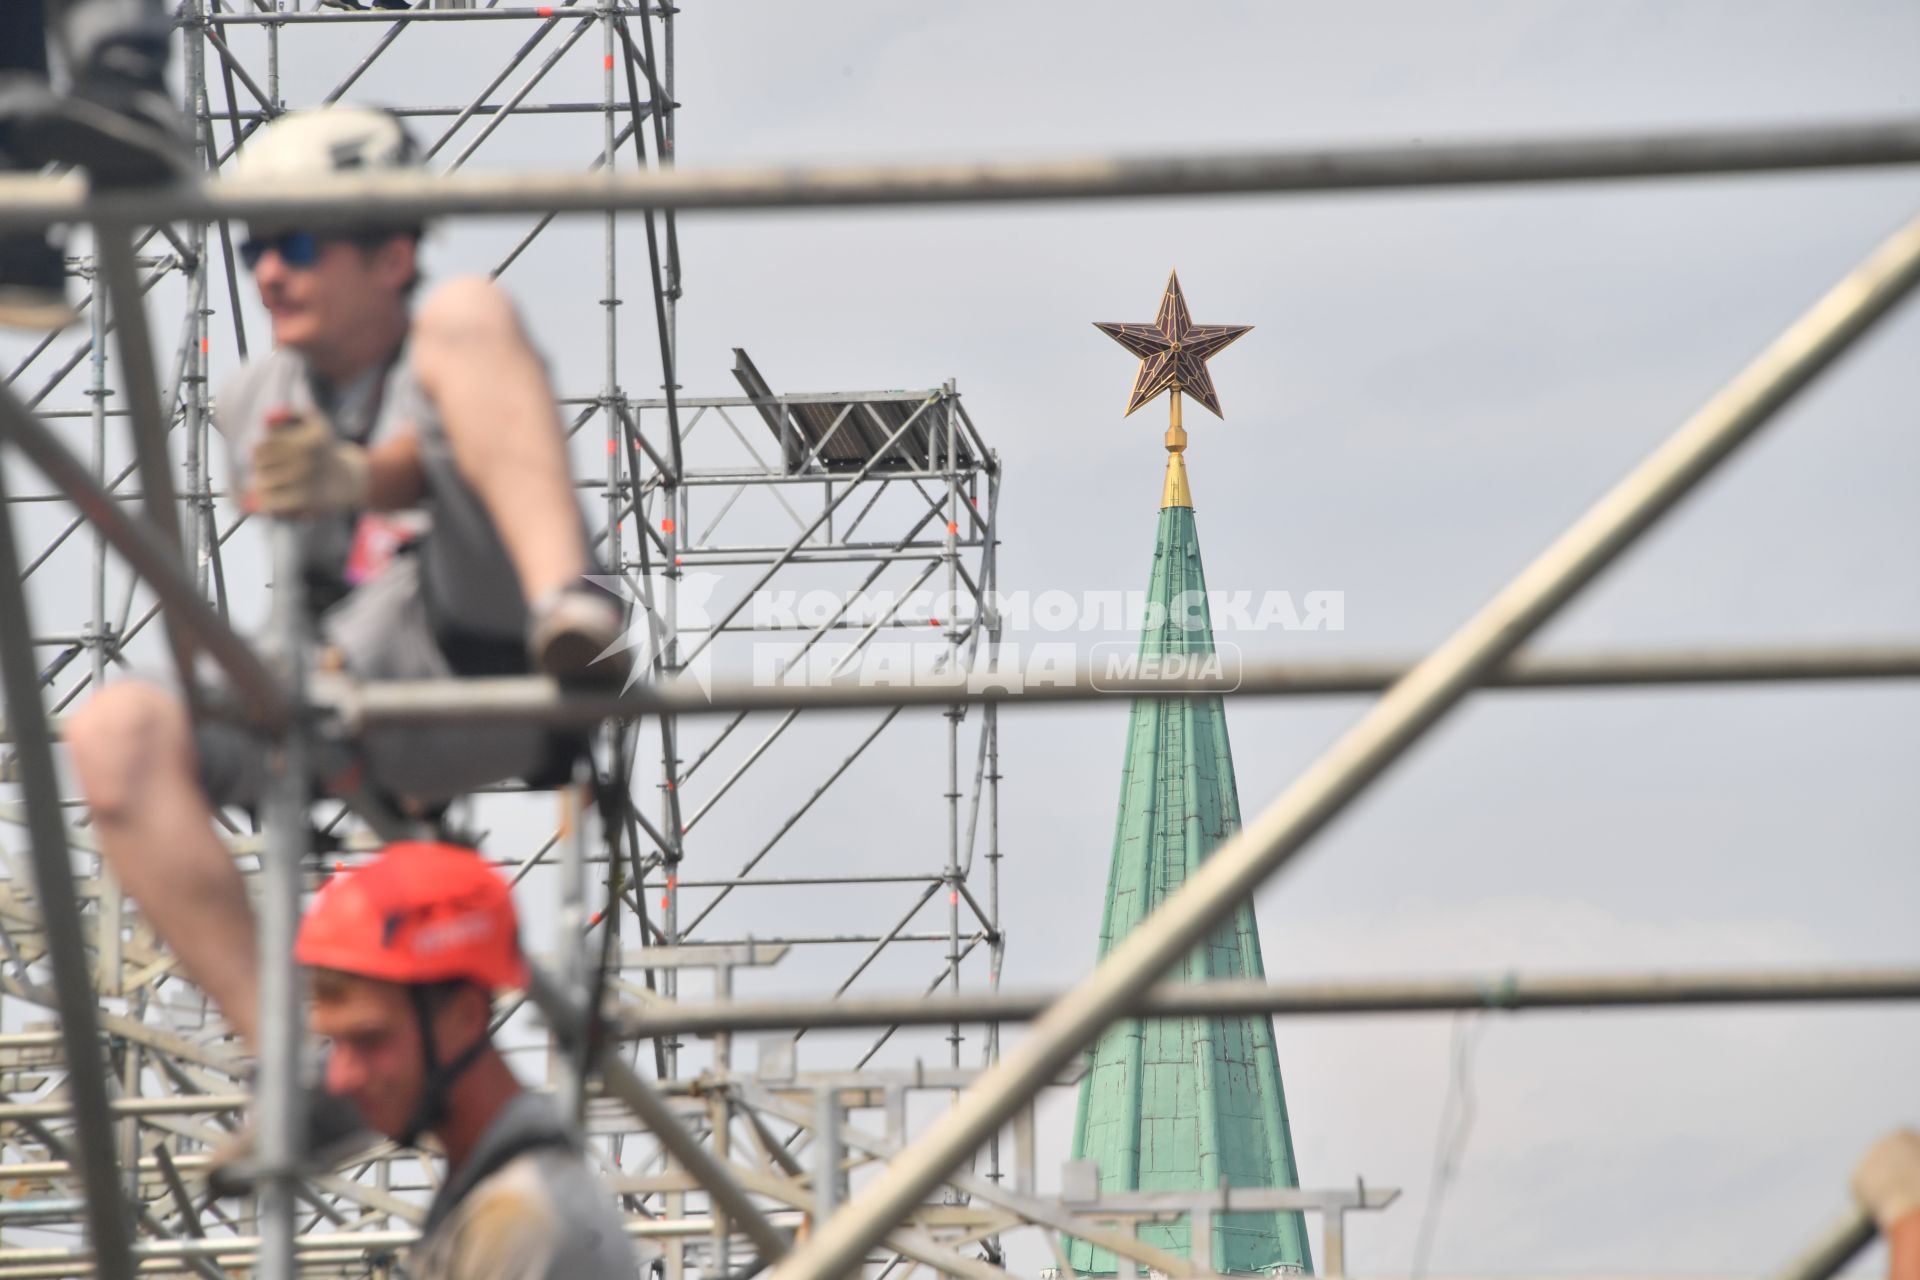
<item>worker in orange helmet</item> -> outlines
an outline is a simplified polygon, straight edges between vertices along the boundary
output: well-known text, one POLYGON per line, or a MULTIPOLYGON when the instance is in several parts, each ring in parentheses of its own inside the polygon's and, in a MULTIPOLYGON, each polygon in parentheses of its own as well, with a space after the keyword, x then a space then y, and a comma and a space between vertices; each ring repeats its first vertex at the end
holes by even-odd
POLYGON ((365 865, 334 877, 318 893, 299 930, 294 955, 311 970, 311 1031, 331 1043, 323 1082, 327 1093, 354 1103, 372 1129, 406 1145, 431 1131, 446 1151, 449 1172, 429 1211, 411 1274, 427 1280, 634 1280, 640 1256, 625 1232, 611 1193, 586 1166, 581 1150, 548 1098, 525 1091, 491 1041, 492 996, 528 982, 511 893, 506 881, 472 850, 439 843, 398 843, 365 865))

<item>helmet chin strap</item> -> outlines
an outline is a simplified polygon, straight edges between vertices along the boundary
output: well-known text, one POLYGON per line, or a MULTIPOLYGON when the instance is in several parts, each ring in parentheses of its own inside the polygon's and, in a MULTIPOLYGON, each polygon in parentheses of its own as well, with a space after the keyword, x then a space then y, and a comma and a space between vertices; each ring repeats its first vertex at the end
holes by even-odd
POLYGON ((490 1042, 485 1031, 449 1062, 441 1064, 432 1023, 432 1010, 428 987, 411 984, 407 989, 419 1028, 424 1068, 421 1091, 404 1133, 394 1138, 401 1146, 416 1147, 422 1135, 439 1127, 450 1117, 449 1093, 456 1082, 479 1058, 490 1042))

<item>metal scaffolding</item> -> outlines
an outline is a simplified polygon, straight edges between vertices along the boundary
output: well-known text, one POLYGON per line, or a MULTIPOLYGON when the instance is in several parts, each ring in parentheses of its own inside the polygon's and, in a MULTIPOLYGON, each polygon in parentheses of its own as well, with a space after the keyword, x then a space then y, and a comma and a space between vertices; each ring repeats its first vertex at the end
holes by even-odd
MULTIPOLYGON (((810 394, 771 384, 743 351, 732 354, 737 394, 682 395, 676 315, 684 284, 673 213, 564 222, 536 210, 489 268, 511 289, 550 244, 592 263, 593 342, 572 322, 558 388, 598 555, 634 598, 649 684, 740 665, 751 644, 803 667, 829 651, 839 666, 903 636, 938 642, 954 667, 993 651, 998 632, 980 603, 993 588, 999 465, 955 386, 810 394), (882 595, 903 600, 922 585, 960 603, 939 626, 861 612, 882 595), (754 618, 758 599, 828 591, 843 604, 824 622, 754 618), (717 583, 708 602, 687 588, 696 576, 717 583)), ((613 929, 616 988, 630 998, 723 997, 785 960, 782 976, 856 994, 885 978, 960 992, 999 971, 996 713, 950 705, 936 756, 893 708, 877 708, 857 731, 785 708, 688 723, 672 712, 624 719, 612 756, 635 803, 628 830, 602 831, 582 803, 494 788, 470 807, 527 900, 557 903, 529 940, 551 954, 552 985, 536 993, 546 1026, 518 1018, 505 1034, 565 1091, 572 1073, 546 1029, 565 1022, 604 931, 613 929), (887 870, 810 874, 823 829, 871 788, 925 796, 926 829, 887 870), (746 937, 769 891, 807 897, 784 937, 746 937), (619 865, 619 903, 599 911, 590 886, 619 865)), ((9 638, 10 652, 34 657, 8 707, 44 700, 55 719, 122 666, 166 666, 166 652, 191 647, 221 666, 255 727, 286 731, 294 708, 325 690, 291 690, 226 623, 249 609, 272 566, 234 557, 243 516, 227 495, 209 401, 223 371, 265 342, 250 320, 232 218, 163 223, 141 214, 99 223, 71 269, 92 285, 84 328, 27 345, 8 368, 7 436, 53 485, 7 493, 25 537, 8 576, 32 594, 37 630, 9 638), (53 500, 76 494, 92 525, 53 500)), ((72 962, 54 965, 63 1024, 78 1030, 101 1004, 111 1076, 34 1030, 11 1082, 17 1103, 1 1176, 35 1211, 0 1219, 34 1249, 0 1247, 0 1277, 69 1259, 81 1201, 37 1193, 88 1169, 87 1202, 106 1207, 121 1193, 136 1211, 92 1220, 101 1269, 259 1266, 327 1270, 386 1251, 420 1219, 426 1166, 397 1151, 318 1187, 279 1186, 243 1213, 207 1200, 197 1181, 207 1146, 238 1123, 245 1100, 234 1046, 99 870, 70 798, 27 794, 0 821, 27 824, 58 810, 60 829, 30 828, 37 875, 4 882, 10 1026, 56 998, 37 976, 50 951, 67 946, 72 962), (366 1243, 326 1239, 349 1225, 366 1243), (99 1131, 75 1116, 112 1115, 99 1131)), ((593 173, 667 172, 673 153, 674 11, 613 2, 358 13, 197 0, 180 10, 180 69, 202 167, 217 177, 252 131, 285 109, 352 95, 420 42, 480 37, 457 102, 397 101, 442 177, 489 164, 515 130, 593 173)), ((589 1103, 598 1152, 608 1169, 662 1182, 628 1198, 637 1233, 661 1236, 672 1274, 714 1274, 786 1243, 726 1169, 762 1139, 805 1153, 814 1112, 778 1132, 720 1087, 690 1106, 685 1080, 726 1076, 736 1055, 726 1036, 707 1043, 659 1036, 598 1064, 595 1080, 634 1112, 589 1103)), ((286 938, 318 861, 307 848, 306 797, 288 792, 258 834, 233 821, 235 857, 259 874, 267 983, 292 993, 286 938)), ((923 1054, 953 1072, 992 1060, 992 1032, 949 1025, 937 1036, 875 1028, 865 1053, 816 1037, 799 1052, 809 1068, 901 1067, 923 1054)), ((260 1112, 285 1119, 294 1101, 267 1096, 291 1076, 271 1057, 295 1042, 297 1005, 283 993, 260 1072, 260 1112)), ((38 776, 36 718, 13 711, 3 729, 9 782, 38 776)), ((322 804, 323 828, 346 851, 376 844, 382 814, 322 804)))
MULTIPOLYGON (((674 210, 1292 192, 1714 174, 1920 162, 1920 126, 1910 121, 1816 129, 1159 159, 704 173, 674 170, 674 10, 597 0, 544 7, 300 13, 283 1, 187 0, 180 17, 186 102, 208 183, 96 197, 76 178, 0 177, 0 226, 89 225, 87 332, 32 345, 1 390, 0 663, 6 697, 0 821, 25 828, 30 863, 0 880, 1 1109, 0 1278, 156 1272, 367 1275, 415 1236, 434 1174, 417 1153, 388 1150, 335 1177, 274 1176, 253 1205, 212 1202, 193 1182, 250 1097, 233 1043, 108 880, 53 764, 60 714, 121 665, 201 654, 222 667, 239 698, 204 713, 243 716, 291 748, 262 831, 229 830, 234 856, 259 873, 268 1027, 257 1095, 267 1166, 284 1167, 293 1139, 298 1002, 287 944, 313 857, 298 753, 312 742, 378 725, 519 720, 608 726, 618 780, 636 799, 626 830, 592 831, 585 803, 499 788, 473 802, 471 820, 501 832, 484 849, 552 910, 535 933, 537 1021, 502 1006, 505 1043, 543 1061, 552 1087, 580 1100, 592 1152, 623 1199, 631 1232, 661 1246, 670 1280, 752 1273, 815 1280, 919 1266, 945 1276, 1006 1277, 1002 1237, 1023 1229, 1077 1237, 1166 1276, 1202 1273, 1132 1235, 1152 1216, 1302 1206, 1325 1214, 1327 1266, 1342 1269, 1341 1215, 1389 1203, 1385 1188, 1155 1198, 1040 1191, 1032 1103, 1114 1019, 1199 1011, 1388 1012, 1920 998, 1915 972, 1667 975, 1154 990, 1169 965, 1475 689, 1915 677, 1913 648, 1541 656, 1522 650, 1548 620, 1920 281, 1920 221, 1893 236, 1446 642, 1419 661, 1253 669, 1232 681, 1143 679, 1027 686, 989 678, 995 654, 999 462, 951 383, 912 391, 780 393, 737 351, 738 395, 682 396, 675 309, 684 291, 674 210), (228 546, 243 520, 225 494, 209 422, 215 354, 250 350, 231 223, 255 216, 335 224, 395 211, 532 218, 494 272, 506 275, 543 236, 600 248, 598 370, 561 394, 601 553, 646 618, 645 681, 621 696, 564 691, 539 678, 392 686, 286 683, 228 625, 256 597, 228 546), (1359 722, 1076 988, 1033 996, 998 995, 1001 963, 998 721, 1004 703, 1190 694, 1380 696, 1359 722), (326 101, 348 94, 395 47, 475 24, 500 33, 500 61, 472 66, 469 100, 394 105, 428 135, 433 172, 250 187, 218 177, 249 131, 291 105, 288 69, 330 78, 326 101), (915 841, 886 874, 792 856, 809 817, 858 787, 923 788, 939 839, 915 841), (947 603, 933 668, 905 687, 844 679, 865 648, 927 623, 860 607, 878 589, 899 600, 931 583, 947 603), (505 122, 582 153, 585 175, 475 172, 505 122), (578 1062, 589 956, 610 934, 617 1037, 578 1062), (752 893, 818 890, 782 937, 754 936, 730 907, 752 893), (820 1000, 757 1003, 740 989, 776 963, 815 984, 820 1000), (814 618, 755 617, 766 591, 828 589, 842 603, 814 618), (798 680, 738 678, 741 655, 772 638, 798 680), (917 708, 938 708, 943 749, 889 751, 917 708), (872 1028, 872 1045, 843 1063, 808 1029, 872 1028), (641 216, 645 259, 623 273, 620 211, 641 216), (623 289, 650 310, 654 332, 621 328, 623 289), (737 1060, 737 1035, 776 1029, 751 1069, 737 1060), (910 1098, 953 1100, 931 1127, 909 1122, 910 1098), (599 76, 598 99, 556 96, 585 67, 599 76), (1018 1019, 1030 1033, 1002 1057, 998 1025, 1018 1019), (617 897, 591 911, 588 882, 603 872, 617 897), (694 608, 690 576, 714 572, 719 585, 694 608), (27 492, 24 457, 53 487, 27 492)), ((326 835, 347 852, 373 847, 392 815, 352 797, 320 805, 326 835)), ((1782 1275, 1806 1280, 1832 1275, 1872 1234, 1853 1214, 1782 1275)))

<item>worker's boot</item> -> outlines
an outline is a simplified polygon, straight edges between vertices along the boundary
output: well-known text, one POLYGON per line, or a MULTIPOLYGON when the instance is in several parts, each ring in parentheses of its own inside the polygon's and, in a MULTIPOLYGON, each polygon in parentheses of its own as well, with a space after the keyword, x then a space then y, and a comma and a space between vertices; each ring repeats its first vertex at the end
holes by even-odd
POLYGON ((42 76, 12 75, 0 84, 0 143, 29 168, 60 163, 85 169, 97 188, 111 188, 160 184, 185 178, 193 172, 191 151, 182 119, 165 83, 167 50, 164 35, 137 33, 102 40, 75 71, 70 92, 57 95, 42 76))
POLYGON ((627 642, 624 614, 620 600, 611 591, 590 582, 583 581, 554 592, 533 605, 529 646, 535 669, 564 683, 621 685, 632 670, 633 655, 627 642))

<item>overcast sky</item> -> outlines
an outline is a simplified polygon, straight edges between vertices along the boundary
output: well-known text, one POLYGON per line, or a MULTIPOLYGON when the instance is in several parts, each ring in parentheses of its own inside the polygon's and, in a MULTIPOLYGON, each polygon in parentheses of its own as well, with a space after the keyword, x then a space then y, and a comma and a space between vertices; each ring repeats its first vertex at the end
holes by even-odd
MULTIPOLYGON (((1890 171, 1422 194, 682 219, 681 381, 687 394, 733 394, 730 347, 747 347, 778 391, 959 384, 971 415, 1004 464, 1002 576, 1007 589, 1140 590, 1147 582, 1162 464, 1160 408, 1121 418, 1134 363, 1089 322, 1147 320, 1173 267, 1200 322, 1256 326, 1212 365, 1227 420, 1190 411, 1192 487, 1210 584, 1218 589, 1344 592, 1345 630, 1238 636, 1250 658, 1412 655, 1440 640, 1920 203, 1920 175, 1890 171)), ((686 3, 677 26, 682 165, 1228 148, 1912 117, 1920 9, 1901 4, 1053 5, 1012 7, 686 3)), ((1919 963, 1920 696, 1884 685, 1485 696, 1448 721, 1256 899, 1271 975, 1919 963)), ((1920 1014, 1872 1010, 1522 1016, 1465 1028, 1473 1116, 1431 1250, 1435 1271, 1752 1271, 1777 1265, 1843 1208, 1850 1163, 1886 1127, 1919 1121, 1920 1014)), ((1920 316, 1911 306, 1886 322, 1559 620, 1542 643, 1567 648, 1912 641, 1920 624, 1920 576, 1903 568, 1917 537, 1920 316)), ((1350 1263, 1362 1272, 1406 1271, 1429 1200, 1454 1032, 1446 1018, 1281 1022, 1277 1034, 1304 1182, 1405 1187, 1392 1211, 1350 1225, 1350 1263)), ((1008 985, 1065 985, 1090 968, 1112 832, 1125 707, 1005 713, 1001 818, 1008 985)), ((850 866, 930 871, 944 859, 944 721, 905 716, 788 838, 766 870, 817 876, 850 866)), ((568 391, 592 393, 600 381, 600 232, 587 218, 560 226, 507 274, 568 391)), ((686 876, 729 874, 872 722, 849 715, 783 743, 690 841, 686 876)), ((376 102, 465 102, 525 35, 519 23, 407 34, 362 82, 376 102)), ((1256 813, 1363 709, 1346 700, 1230 705, 1242 806, 1256 813)), ((884 930, 912 898, 848 893, 740 905, 734 930, 884 930)), ((598 152, 598 124, 545 117, 509 124, 473 164, 578 167, 598 152)), ((659 384, 637 221, 622 223, 622 382, 637 397, 659 384)), ((336 81, 377 28, 290 29, 283 90, 296 105, 336 81)), ((487 268, 524 222, 442 232, 430 250, 436 274, 487 268)), ((541 87, 551 101, 599 95, 597 31, 541 87)), ((859 991, 924 987, 938 963, 935 946, 867 973, 859 991)), ((849 967, 859 952, 793 962, 760 988, 797 991, 849 967)), ((786 517, 756 494, 723 529, 742 542, 778 536, 786 517)), ((1047 1102, 1047 1182, 1070 1137, 1071 1094, 1047 1102)), ((42 596, 77 628, 85 596, 42 596)), ((1014 1260, 1042 1265, 1033 1234, 1014 1260)))

